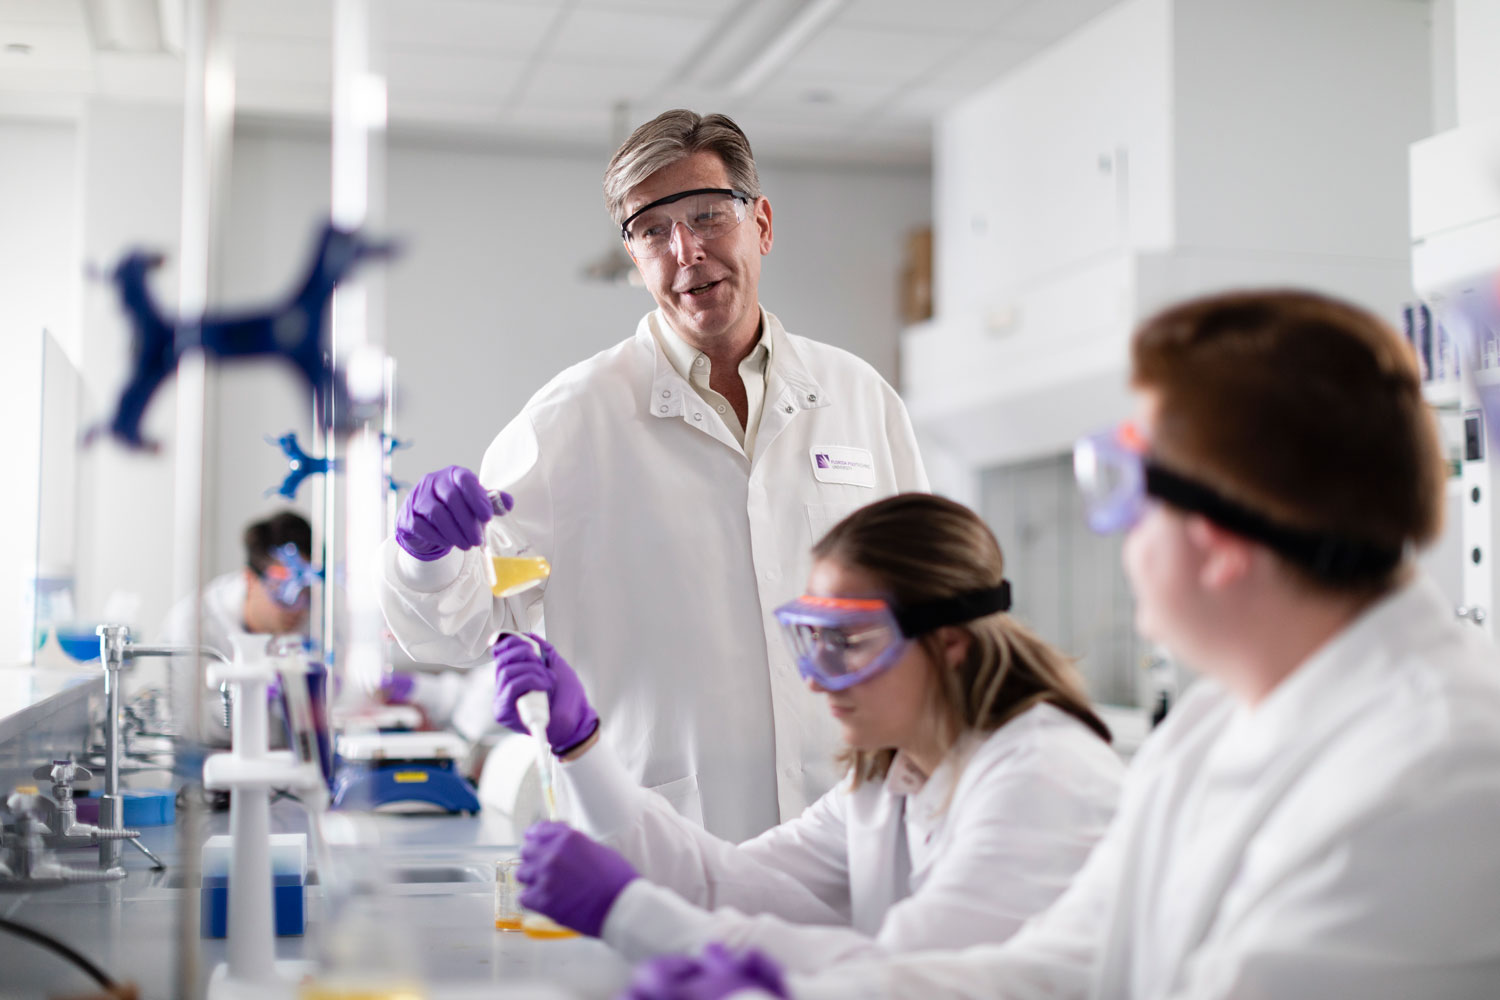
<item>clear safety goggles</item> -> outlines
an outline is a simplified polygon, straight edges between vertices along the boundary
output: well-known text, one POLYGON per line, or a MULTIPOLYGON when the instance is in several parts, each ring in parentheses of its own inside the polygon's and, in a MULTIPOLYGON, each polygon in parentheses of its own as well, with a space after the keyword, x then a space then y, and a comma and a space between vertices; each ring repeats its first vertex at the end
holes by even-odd
POLYGON ((657 200, 641 208, 622 223, 621 232, 632 256, 638 259, 654 258, 668 253, 675 228, 679 223, 700 240, 708 241, 723 237, 745 220, 752 196, 735 189, 695 189, 674 194, 657 200))
POLYGON ((1079 439, 1074 446, 1073 460, 1076 483, 1083 499, 1088 524, 1096 533, 1107 534, 1128 530, 1139 521, 1146 508, 1145 463, 1146 441, 1134 424, 1127 421, 1111 429, 1079 439))
POLYGON ((1087 522, 1096 533, 1107 534, 1130 530, 1140 521, 1153 498, 1186 512, 1199 514, 1228 531, 1257 541, 1318 577, 1336 583, 1385 575, 1400 562, 1402 549, 1286 526, 1226 497, 1213 488, 1161 466, 1150 457, 1146 438, 1133 423, 1125 422, 1116 427, 1077 440, 1074 450, 1074 476, 1084 502, 1087 522))
POLYGON ((805 595, 778 608, 774 612, 802 676, 828 690, 843 690, 882 674, 902 658, 913 639, 944 625, 957 624, 1011 608, 1009 582, 1003 581, 996 587, 910 608, 901 608, 879 599, 855 599, 805 595))

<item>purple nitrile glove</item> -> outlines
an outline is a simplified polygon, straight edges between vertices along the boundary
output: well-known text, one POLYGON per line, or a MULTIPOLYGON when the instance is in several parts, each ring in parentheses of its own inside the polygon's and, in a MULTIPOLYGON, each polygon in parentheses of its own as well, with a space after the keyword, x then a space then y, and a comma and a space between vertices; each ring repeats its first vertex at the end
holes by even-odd
POLYGON ((524 836, 517 878, 525 887, 519 899, 523 907, 543 914, 558 923, 589 936, 598 937, 611 907, 625 886, 639 876, 629 862, 617 852, 562 823, 539 822, 527 830, 524 836))
POLYGON ((395 671, 383 677, 377 689, 377 693, 381 700, 387 704, 396 705, 402 705, 410 703, 416 684, 416 679, 413 674, 399 671, 395 671))
POLYGON ((455 547, 466 550, 483 544, 483 526, 494 514, 490 498, 474 473, 461 466, 451 465, 422 477, 406 498, 398 515, 395 536, 398 545, 415 558, 424 561, 436 560, 455 547))
POLYGON ((550 710, 547 739, 556 754, 562 755, 590 737, 599 724, 598 714, 589 703, 581 681, 563 657, 544 639, 531 635, 540 648, 540 654, 525 638, 506 632, 500 636, 492 651, 496 669, 496 691, 492 707, 496 721, 523 735, 529 731, 518 714, 517 703, 521 696, 532 691, 545 691, 548 695, 550 710))
POLYGON ((676 955, 661 956, 638 965, 629 988, 620 1000, 718 1000, 744 990, 756 990, 786 1000, 788 996, 781 968, 774 960, 754 948, 738 954, 718 943, 710 943, 698 958, 676 955))

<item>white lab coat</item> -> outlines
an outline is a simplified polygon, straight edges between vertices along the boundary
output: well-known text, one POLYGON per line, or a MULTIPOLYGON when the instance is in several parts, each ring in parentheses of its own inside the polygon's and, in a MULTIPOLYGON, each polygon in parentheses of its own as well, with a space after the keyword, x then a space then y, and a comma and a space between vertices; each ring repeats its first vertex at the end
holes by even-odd
POLYGON ((605 724, 604 735, 635 781, 657 790, 681 812, 727 840, 743 840, 796 815, 834 783, 835 729, 820 701, 808 691, 779 635, 772 609, 803 591, 813 542, 851 510, 893 493, 928 488, 907 414, 897 395, 867 363, 842 350, 788 334, 773 314, 762 312, 772 343, 764 407, 751 460, 719 417, 671 366, 651 331, 654 313, 643 319, 633 337, 563 372, 540 391, 490 445, 479 474, 485 486, 512 492, 516 508, 507 516, 553 566, 548 586, 502 603, 490 597, 480 551, 454 552, 432 563, 419 563, 388 539, 383 560, 382 606, 393 634, 416 660, 464 665, 486 662, 489 642, 498 628, 540 628, 577 669, 605 724))
MULTIPOLYGON (((203 586, 201 603, 190 596, 182 598, 170 609, 159 633, 159 642, 170 645, 191 645, 195 603, 201 607, 200 642, 231 659, 234 654, 232 635, 245 635, 244 614, 247 586, 244 569, 238 569, 213 578, 203 586)), ((189 675, 193 661, 187 657, 172 657, 164 659, 146 658, 134 661, 126 676, 126 690, 132 697, 136 691, 153 686, 168 686, 173 715, 184 727, 191 715, 191 691, 202 701, 203 739, 213 745, 228 745, 231 736, 225 724, 223 703, 217 691, 200 690, 189 675)))
MULTIPOLYGON (((247 589, 244 568, 216 576, 202 587, 201 643, 231 657, 234 653, 231 636, 245 634, 244 611, 247 589)), ((192 642, 192 619, 196 601, 189 595, 178 601, 169 611, 160 631, 161 641, 165 644, 188 644, 192 642)))
POLYGON ((1115 752, 1079 721, 1052 706, 1041 704, 991 734, 965 737, 928 778, 899 754, 884 782, 867 782, 852 791, 847 782, 824 795, 799 817, 739 846, 717 839, 678 816, 658 797, 632 784, 602 745, 563 767, 575 824, 620 850, 644 877, 630 884, 613 904, 601 937, 633 961, 664 952, 693 953, 710 941, 758 947, 793 971, 810 971, 859 956, 1004 940, 1061 894, 1113 817, 1123 768, 1115 752))
POLYGON ((1119 815, 1067 894, 1004 946, 898 958, 883 965, 858 963, 793 984, 797 997, 1049 998, 1239 998, 1395 1000, 1490 997, 1500 994, 1500 660, 1475 628, 1458 621, 1434 583, 1421 578, 1381 602, 1311 657, 1252 712, 1212 680, 1196 684, 1143 748, 1128 774, 1119 815))

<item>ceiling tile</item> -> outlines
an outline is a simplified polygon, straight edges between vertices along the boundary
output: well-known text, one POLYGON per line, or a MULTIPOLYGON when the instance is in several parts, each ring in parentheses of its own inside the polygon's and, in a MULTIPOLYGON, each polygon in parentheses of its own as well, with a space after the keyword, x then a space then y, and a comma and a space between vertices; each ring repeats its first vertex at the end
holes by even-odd
POLYGON ((80 0, 0 0, 0 28, 15 24, 45 24, 86 25, 86 18, 80 0))
POLYGON ((1104 11, 1115 5, 1119 0, 1048 0, 1029 4, 1017 9, 996 26, 996 32, 1018 38, 1045 40, 1060 39, 1104 11))
POLYGON ((330 0, 225 0, 222 9, 222 23, 224 28, 230 35, 251 34, 300 37, 326 40, 331 37, 332 9, 330 0))
POLYGON ((573 60, 549 59, 540 65, 526 81, 521 97, 525 105, 559 106, 582 106, 590 108, 606 109, 621 101, 629 103, 639 102, 657 91, 671 67, 663 64, 622 64, 611 59, 598 59, 586 62, 573 60))
POLYGON ((895 86, 924 75, 933 67, 963 48, 970 39, 962 33, 914 33, 883 29, 842 27, 835 24, 814 37, 787 62, 786 71, 801 76, 875 83, 885 82, 895 86))
POLYGON ((483 101, 471 98, 453 99, 411 94, 392 94, 389 105, 389 119, 393 127, 411 124, 427 126, 456 126, 481 131, 487 131, 496 127, 503 118, 503 106, 501 100, 483 101))
POLYGON ((19 71, 87 70, 92 64, 92 51, 85 29, 80 25, 40 22, 14 24, 0 19, 0 65, 19 71), (3 46, 13 43, 31 46, 27 53, 5 51, 3 46))
POLYGON ((576 6, 581 9, 619 11, 699 15, 705 14, 716 15, 726 13, 738 6, 746 6, 759 0, 578 0, 576 6))
POLYGON ((607 56, 635 64, 657 64, 673 68, 680 63, 684 54, 700 44, 718 22, 711 14, 692 16, 637 12, 621 12, 612 7, 607 10, 575 10, 570 13, 552 40, 547 55, 567 58, 607 56))
POLYGON ((492 2, 488 0, 386 0, 386 34, 393 49, 413 47, 441 47, 451 51, 485 50, 515 55, 529 54, 543 42, 559 13, 555 7, 492 2))
POLYGON ((991 36, 979 40, 944 64, 926 79, 922 81, 922 85, 972 92, 1000 78, 1043 49, 1035 42, 1004 36, 991 36))
POLYGON ((904 91, 881 109, 882 115, 897 119, 930 122, 973 93, 972 89, 937 86, 921 86, 904 91))
POLYGON ((480 101, 487 99, 502 100, 510 94, 520 79, 526 66, 525 59, 430 50, 402 50, 391 51, 386 62, 387 89, 391 95, 429 96, 445 94, 480 101))
POLYGON ((752 102, 756 108, 799 108, 809 114, 858 112, 863 113, 879 108, 889 101, 898 88, 889 82, 871 83, 829 79, 811 74, 788 74, 773 76, 753 95, 752 102))
POLYGON ((328 42, 312 39, 255 35, 237 37, 234 47, 234 63, 237 91, 248 87, 259 88, 263 85, 290 87, 312 86, 327 91, 331 86, 331 62, 328 42))
POLYGON ((942 30, 986 31, 1016 10, 1034 0, 920 0, 852 0, 835 22, 845 26, 867 26, 901 29, 916 32, 942 30))

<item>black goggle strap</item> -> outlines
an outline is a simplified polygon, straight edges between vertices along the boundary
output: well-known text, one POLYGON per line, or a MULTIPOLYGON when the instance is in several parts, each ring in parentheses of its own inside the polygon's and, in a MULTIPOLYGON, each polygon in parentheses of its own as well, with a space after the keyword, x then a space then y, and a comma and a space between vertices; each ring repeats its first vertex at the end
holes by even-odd
POLYGON ((651 209, 676 202, 696 195, 709 194, 717 194, 728 195, 735 199, 749 203, 751 199, 750 195, 737 189, 715 188, 701 188, 676 193, 649 203, 625 219, 621 224, 621 237, 628 240, 629 236, 628 227, 638 217, 651 209))
POLYGON ((1260 542, 1321 579, 1336 583, 1383 576, 1394 568, 1402 559, 1402 550, 1347 538, 1306 531, 1278 524, 1224 497, 1210 488, 1165 469, 1149 461, 1145 462, 1145 488, 1147 493, 1183 510, 1200 514, 1227 530, 1260 542))
POLYGON ((946 625, 958 624, 1009 610, 1012 604, 1010 583, 1003 579, 997 587, 974 591, 935 601, 909 607, 892 607, 892 613, 905 638, 914 638, 946 625))

